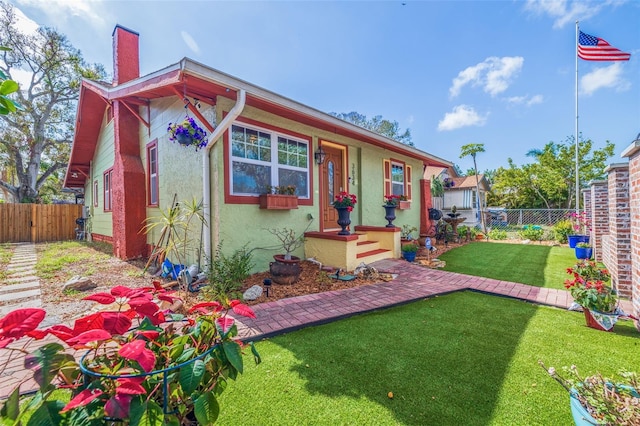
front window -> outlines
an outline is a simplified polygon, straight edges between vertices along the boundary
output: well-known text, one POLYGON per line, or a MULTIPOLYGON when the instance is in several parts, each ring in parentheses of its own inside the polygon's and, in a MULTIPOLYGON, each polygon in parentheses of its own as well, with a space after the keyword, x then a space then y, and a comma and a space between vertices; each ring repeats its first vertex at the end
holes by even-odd
POLYGON ((392 195, 405 195, 404 191, 405 185, 404 169, 404 165, 396 163, 392 163, 392 171, 391 175, 392 187, 392 195))
POLYGON ((295 195, 304 198, 309 198, 309 173, 308 169, 309 145, 307 141, 301 140, 270 130, 233 125, 231 131, 231 194, 236 195, 258 195, 264 193, 268 186, 287 186, 291 185, 296 187, 295 195))

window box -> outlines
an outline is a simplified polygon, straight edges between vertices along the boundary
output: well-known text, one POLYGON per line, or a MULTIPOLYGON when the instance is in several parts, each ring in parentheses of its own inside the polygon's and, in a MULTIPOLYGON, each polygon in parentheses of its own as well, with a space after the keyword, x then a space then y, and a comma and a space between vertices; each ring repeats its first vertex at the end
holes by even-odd
POLYGON ((411 202, 409 201, 399 201, 399 203, 397 207, 398 210, 406 210, 411 208, 411 202))
POLYGON ((260 209, 287 210, 294 209, 298 209, 298 197, 295 195, 273 194, 262 194, 259 196, 260 204, 260 209))

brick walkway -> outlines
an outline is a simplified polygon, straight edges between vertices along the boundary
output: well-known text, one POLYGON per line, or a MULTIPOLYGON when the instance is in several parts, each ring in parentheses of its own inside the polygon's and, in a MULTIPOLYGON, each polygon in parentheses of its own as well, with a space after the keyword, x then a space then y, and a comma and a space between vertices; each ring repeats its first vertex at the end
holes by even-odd
MULTIPOLYGON (((380 271, 398 274, 397 278, 390 282, 361 286, 342 290, 302 296, 260 304, 252 307, 258 318, 252 319, 235 316, 241 336, 247 340, 269 337, 313 325, 323 324, 358 314, 417 301, 425 298, 463 290, 471 290, 524 300, 534 303, 567 309, 573 300, 568 291, 556 289, 541 288, 527 285, 431 269, 401 260, 383 260, 370 264, 380 271)), ((621 308, 628 313, 632 312, 631 302, 621 301, 621 308)))
MULTIPOLYGON (((240 337, 247 340, 255 340, 281 334, 308 326, 327 323, 358 314, 408 303, 437 295, 441 295, 462 290, 472 290, 530 301, 534 303, 564 308, 570 305, 572 298, 567 291, 554 289, 540 288, 527 285, 472 276, 432 269, 409 263, 403 260, 385 260, 372 263, 378 270, 398 274, 397 278, 390 282, 367 285, 341 290, 284 299, 252 306, 258 318, 252 319, 241 317, 237 319, 240 337)), ((22 392, 33 389, 35 384, 32 379, 28 379, 30 371, 23 369, 21 358, 11 362, 0 377, 0 398, 6 397, 16 384, 26 380, 21 387, 22 392)), ((621 306, 625 312, 632 312, 630 302, 622 301, 621 306)), ((7 361, 6 351, 0 350, 0 366, 7 361)), ((38 347, 43 342, 34 342, 32 346, 38 347)))

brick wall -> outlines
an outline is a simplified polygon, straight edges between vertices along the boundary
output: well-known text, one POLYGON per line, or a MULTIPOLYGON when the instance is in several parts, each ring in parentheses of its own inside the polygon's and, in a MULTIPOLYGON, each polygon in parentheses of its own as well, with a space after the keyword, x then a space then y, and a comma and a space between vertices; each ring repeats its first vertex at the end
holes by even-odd
POLYGON ((631 275, 631 241, 629 191, 629 164, 612 164, 605 170, 608 174, 608 198, 610 247, 611 251, 611 261, 615 263, 616 274, 612 274, 612 284, 621 296, 631 298, 632 294, 631 289, 632 282, 631 275))
POLYGON ((590 190, 584 191, 584 204, 587 217, 591 224, 591 228, 589 233, 590 237, 590 241, 594 249, 594 256, 597 261, 603 261, 603 251, 602 236, 608 234, 608 204, 607 181, 592 181, 590 190))
MULTIPOLYGON (((624 151, 621 156, 629 158, 629 167, 628 171, 629 175, 629 196, 631 259, 632 297, 635 317, 640 317, 640 133, 634 142, 628 147, 624 151)), ((636 328, 640 329, 640 321, 636 321, 636 328)))

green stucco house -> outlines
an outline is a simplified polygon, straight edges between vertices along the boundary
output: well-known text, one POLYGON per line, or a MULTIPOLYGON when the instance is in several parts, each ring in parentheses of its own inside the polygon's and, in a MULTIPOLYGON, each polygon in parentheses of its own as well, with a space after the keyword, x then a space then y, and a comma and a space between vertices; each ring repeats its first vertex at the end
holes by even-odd
POLYGON ((148 255, 160 236, 140 232, 147 218, 157 216, 175 200, 203 199, 207 223, 202 232, 202 252, 207 257, 221 243, 224 252, 230 253, 245 246, 253 250, 255 270, 266 270, 271 256, 281 252, 274 237, 267 230, 286 227, 306 235, 306 243, 295 254, 301 257, 315 257, 323 262, 349 268, 361 261, 371 261, 381 257, 398 257, 398 228, 386 228, 385 211, 382 207, 385 194, 402 194, 409 200, 396 213, 395 225, 411 224, 426 232, 431 199, 429 181, 422 177, 425 166, 450 167, 452 163, 364 129, 302 104, 186 58, 147 75, 139 76, 139 34, 117 25, 113 33, 114 78, 112 83, 84 80, 81 85, 74 140, 65 180, 65 187, 83 188, 93 239, 111 242, 116 256, 127 259, 148 255), (207 146, 198 150, 169 140, 168 125, 184 120, 185 116, 194 119, 207 133, 207 146), (360 235, 338 236, 337 214, 331 203, 341 190, 356 194, 358 202, 351 214, 351 230, 360 235), (294 201, 268 203, 264 196, 267 186, 295 186, 294 201))

